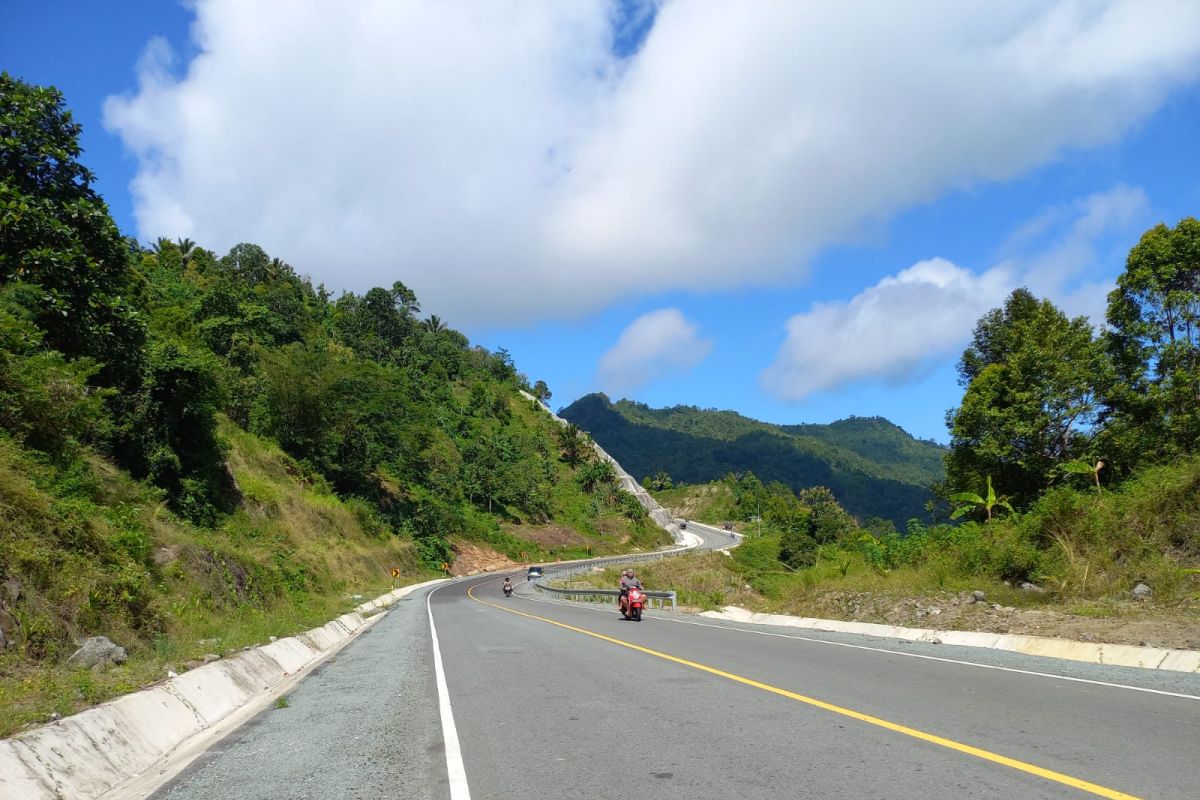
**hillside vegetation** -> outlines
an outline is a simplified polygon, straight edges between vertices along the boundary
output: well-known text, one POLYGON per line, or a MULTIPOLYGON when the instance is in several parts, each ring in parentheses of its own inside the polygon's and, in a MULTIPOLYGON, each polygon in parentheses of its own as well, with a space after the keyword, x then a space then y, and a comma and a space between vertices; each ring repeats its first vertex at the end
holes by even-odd
POLYGON ((477 348, 435 316, 421 317, 418 298, 402 283, 336 298, 254 244, 238 244, 222 257, 185 238, 144 247, 120 234, 79 159, 78 130, 57 91, 27 84, 0 74, 0 595, 0 735, 51 712, 68 712, 187 666, 197 659, 323 622, 390 585, 389 568, 400 568, 405 582, 440 573, 462 547, 532 561, 656 546, 668 541, 578 431, 563 429, 518 390, 549 398, 544 382, 530 386, 506 352, 477 348), (72 670, 63 663, 83 637, 104 634, 129 650, 128 664, 97 672, 72 670))
POLYGON ((931 487, 943 477, 941 460, 946 450, 935 443, 917 440, 883 418, 854 418, 827 425, 778 426, 750 419, 730 411, 702 410, 688 405, 656 410, 626 399, 613 403, 604 394, 588 394, 560 411, 560 415, 587 431, 633 475, 651 476, 664 471, 674 482, 701 483, 721 478, 728 473, 752 472, 765 481, 779 481, 797 492, 817 486, 827 486, 846 509, 863 521, 871 517, 883 517, 902 527, 911 518, 925 514, 925 505, 933 496, 931 487))
MULTIPOLYGON (((938 505, 896 530, 887 520, 852 521, 821 488, 794 493, 779 481, 764 484, 752 473, 729 473, 720 483, 668 489, 672 476, 664 472, 648 477, 664 503, 707 521, 762 519, 742 529, 749 537, 729 562, 672 568, 669 580, 715 604, 752 590, 759 603, 778 610, 821 611, 820 597, 851 592, 854 608, 870 605, 879 597, 913 598, 926 593, 981 589, 1011 605, 1049 605, 1087 617, 1165 615, 1193 634, 1172 636, 1184 646, 1200 647, 1195 629, 1200 620, 1200 221, 1187 217, 1176 226, 1156 225, 1134 246, 1109 298, 1106 327, 1098 332, 1087 318, 1069 318, 1049 301, 1020 288, 980 319, 957 367, 965 395, 947 417, 951 440, 937 494, 952 509, 947 520, 938 505)), ((708 435, 723 429, 710 414, 695 424, 708 435)))

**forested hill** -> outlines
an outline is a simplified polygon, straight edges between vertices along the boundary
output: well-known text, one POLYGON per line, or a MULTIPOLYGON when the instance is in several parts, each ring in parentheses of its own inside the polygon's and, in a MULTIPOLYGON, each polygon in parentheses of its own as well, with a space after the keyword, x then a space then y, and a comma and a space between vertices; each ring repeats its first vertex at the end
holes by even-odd
POLYGON ((589 394, 560 411, 560 415, 587 431, 635 476, 652 475, 664 470, 677 482, 697 483, 717 479, 730 472, 752 471, 764 481, 778 480, 797 491, 814 486, 828 486, 845 508, 861 520, 877 515, 902 526, 909 518, 923 515, 925 502, 932 497, 929 486, 943 477, 941 462, 945 449, 935 443, 916 439, 883 418, 853 418, 826 425, 779 426, 750 419, 731 411, 702 410, 688 405, 656 410, 626 399, 613 403, 604 394, 589 394))

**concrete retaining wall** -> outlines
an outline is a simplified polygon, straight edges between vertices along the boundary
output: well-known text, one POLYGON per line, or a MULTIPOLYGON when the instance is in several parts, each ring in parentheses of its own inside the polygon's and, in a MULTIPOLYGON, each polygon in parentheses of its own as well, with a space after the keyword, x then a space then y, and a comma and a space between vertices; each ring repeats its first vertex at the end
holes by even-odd
POLYGON ((439 580, 409 586, 387 593, 318 628, 239 653, 185 673, 156 686, 115 699, 100 706, 0 742, 0 800, 95 800, 144 772, 190 740, 249 704, 273 697, 280 687, 336 651, 377 620, 369 614, 384 609, 409 593, 439 580))
MULTIPOLYGON (((619 463, 593 440, 592 445, 599 457, 611 464, 614 468, 622 488, 635 496, 651 518, 657 525, 670 533, 676 544, 685 545, 687 541, 675 520, 666 509, 662 508, 643 486, 621 467, 619 463)), ((558 416, 532 395, 522 390, 521 394, 538 408, 548 414, 561 425, 565 426, 570 423, 558 416)))
POLYGON ((1006 650, 1028 654, 1110 665, 1160 669, 1195 673, 1200 671, 1200 651, 1181 650, 1113 644, 1084 642, 1038 636, 962 631, 945 631, 904 627, 881 624, 796 617, 784 615, 756 613, 734 606, 730 606, 719 612, 703 612, 701 616, 742 622, 804 629, 858 634, 877 637, 1006 650))

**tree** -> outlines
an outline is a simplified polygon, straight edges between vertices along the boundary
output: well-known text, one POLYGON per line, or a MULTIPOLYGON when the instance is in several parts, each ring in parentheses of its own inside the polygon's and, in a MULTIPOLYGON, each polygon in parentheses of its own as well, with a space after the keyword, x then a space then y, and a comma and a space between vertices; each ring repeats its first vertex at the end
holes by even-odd
POLYGON ((946 456, 947 492, 966 492, 983 484, 986 476, 996 476, 1021 504, 1029 502, 1048 486, 1058 464, 1083 456, 1094 436, 1099 407, 1095 389, 1105 371, 1103 353, 1086 318, 1069 319, 1048 300, 1037 301, 1027 290, 1019 289, 1008 298, 1004 307, 988 313, 978 322, 972 342, 959 363, 960 377, 967 387, 961 405, 946 415, 951 434, 951 452, 946 456))
POLYGON ((542 380, 538 380, 533 387, 532 393, 536 399, 543 403, 548 403, 552 396, 552 393, 545 381, 542 380))
POLYGON ((798 496, 799 502, 809 510, 807 517, 807 532, 818 545, 836 542, 858 527, 855 521, 842 507, 829 488, 820 486, 802 490, 798 496))
POLYGON ((556 430, 561 459, 574 468, 587 459, 590 452, 587 434, 577 426, 570 423, 556 430))
POLYGON ((1200 450, 1200 220, 1188 216, 1171 229, 1161 223, 1145 233, 1128 256, 1125 271, 1119 276, 1116 289, 1109 294, 1107 317, 1109 328, 1106 338, 1115 373, 1107 398, 1112 409, 1111 432, 1127 459, 1165 457, 1200 450))
POLYGON ((59 90, 31 85, 0 72, 0 284, 27 284, 38 290, 19 294, 19 301, 27 305, 38 328, 44 332, 44 345, 71 358, 90 357, 100 365, 92 382, 126 391, 136 390, 141 378, 145 330, 135 304, 142 286, 130 266, 130 250, 108 212, 107 206, 91 186, 95 176, 78 161, 80 126, 74 122, 59 90))
POLYGON ((615 487, 616 481, 616 472, 611 463, 606 460, 598 459, 585 465, 578 473, 577 480, 581 488, 586 492, 590 494, 602 489, 615 487))

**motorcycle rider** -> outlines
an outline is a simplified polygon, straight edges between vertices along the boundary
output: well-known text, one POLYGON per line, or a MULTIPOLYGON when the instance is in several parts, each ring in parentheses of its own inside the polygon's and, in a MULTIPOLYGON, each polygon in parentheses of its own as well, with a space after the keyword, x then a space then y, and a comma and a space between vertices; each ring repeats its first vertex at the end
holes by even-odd
POLYGON ((503 593, 507 596, 511 596, 513 589, 513 585, 510 577, 506 577, 503 584, 502 589, 503 593))
POLYGON ((641 581, 636 576, 633 569, 628 568, 623 571, 619 586, 620 591, 619 598, 619 606, 623 614, 626 606, 629 588, 635 586, 641 590, 643 587, 641 581))

